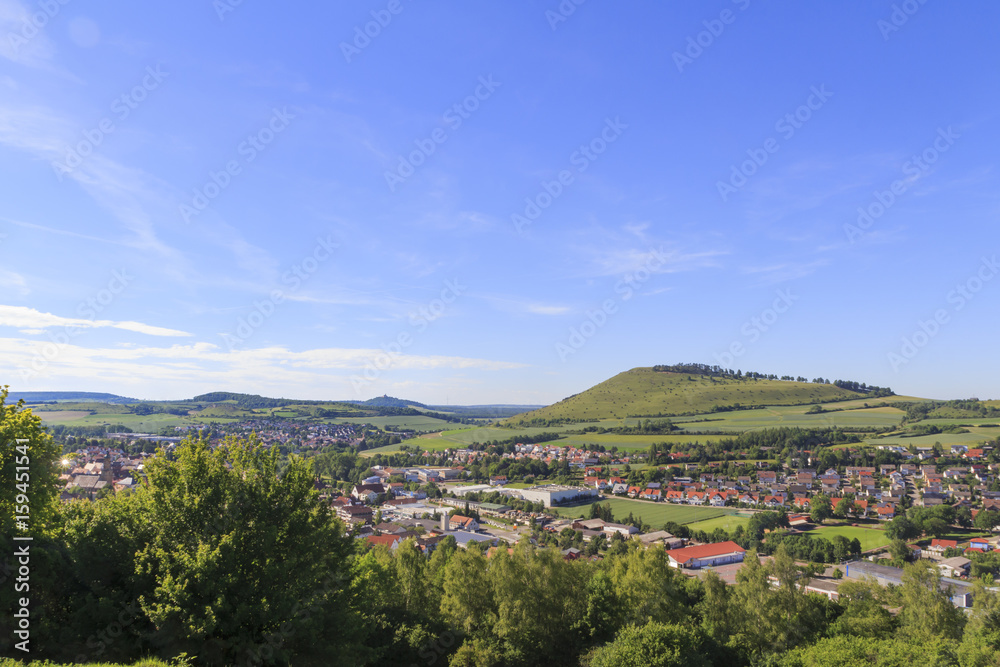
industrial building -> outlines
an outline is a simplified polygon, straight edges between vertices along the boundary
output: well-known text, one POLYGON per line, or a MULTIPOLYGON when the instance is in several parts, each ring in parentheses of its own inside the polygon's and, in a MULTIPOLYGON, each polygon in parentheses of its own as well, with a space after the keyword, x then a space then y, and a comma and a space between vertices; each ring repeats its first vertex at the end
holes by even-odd
POLYGON ((578 487, 572 486, 551 484, 522 489, 519 492, 523 499, 533 502, 542 502, 547 508, 577 500, 582 500, 598 497, 598 492, 596 488, 578 487))
MULTIPOLYGON (((880 565, 865 561, 855 561, 846 564, 846 574, 848 578, 859 579, 870 578, 875 580, 879 585, 884 586, 891 584, 898 586, 902 584, 903 569, 880 565)), ((952 578, 942 577, 940 581, 941 588, 949 592, 949 596, 954 606, 961 608, 971 608, 973 603, 972 598, 972 587, 966 582, 952 578)))

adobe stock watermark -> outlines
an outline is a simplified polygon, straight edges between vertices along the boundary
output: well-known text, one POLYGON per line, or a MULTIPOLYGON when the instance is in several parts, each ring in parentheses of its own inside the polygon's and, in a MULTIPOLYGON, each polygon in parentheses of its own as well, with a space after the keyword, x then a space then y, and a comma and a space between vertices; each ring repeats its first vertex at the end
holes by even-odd
POLYGON ((115 643, 125 630, 136 622, 142 612, 139 602, 134 600, 131 604, 123 606, 116 619, 99 632, 89 636, 85 646, 93 652, 89 654, 78 654, 75 662, 85 663, 90 662, 104 654, 108 647, 115 643))
POLYGON ((19 52, 21 48, 37 36, 46 25, 59 14, 63 6, 67 5, 72 0, 41 0, 37 5, 38 10, 31 12, 28 18, 24 19, 19 32, 9 32, 7 37, 12 50, 15 55, 19 52))
POLYGON ((312 614, 322 610, 324 601, 328 601, 335 586, 339 586, 343 584, 346 578, 341 572, 328 573, 314 593, 308 602, 304 601, 299 601, 294 604, 291 610, 291 618, 285 621, 272 632, 267 635, 259 645, 246 649, 246 660, 240 663, 246 667, 255 667, 265 664, 275 664, 276 658, 289 656, 279 656, 278 652, 296 633, 296 625, 304 624, 311 618, 312 614))
POLYGON ((546 10, 545 17, 549 24, 552 31, 555 31, 560 24, 568 20, 568 18, 574 14, 578 7, 586 2, 586 0, 562 0, 555 10, 546 10))
POLYGON ((916 357, 920 350, 927 346, 931 340, 939 334, 942 328, 951 321, 952 313, 957 313, 964 309, 976 296, 1000 271, 1000 263, 995 255, 989 258, 983 257, 977 271, 965 281, 958 284, 946 294, 946 302, 952 305, 951 309, 938 308, 928 320, 918 320, 918 327, 908 336, 904 336, 898 349, 887 353, 887 359, 894 372, 898 372, 901 366, 908 364, 916 357))
POLYGON ((891 35, 901 29, 909 20, 914 15, 918 12, 922 5, 926 4, 927 0, 905 0, 901 4, 892 4, 892 11, 888 19, 880 19, 876 22, 876 26, 879 30, 883 37, 884 41, 888 41, 891 35))
POLYGON ((220 22, 223 22, 228 14, 234 11, 238 7, 243 4, 243 0, 213 0, 212 6, 215 10, 220 22))
MULTIPOLYGON (((438 127, 431 131, 428 137, 414 140, 415 148, 406 155, 398 155, 399 161, 395 169, 384 171, 384 177, 390 192, 395 192, 397 187, 401 185, 417 171, 436 150, 438 146, 446 142, 450 136, 444 128, 438 127)), ((478 78, 478 84, 471 94, 446 109, 442 116, 449 129, 455 130, 488 100, 502 83, 494 80, 493 75, 489 74, 478 78)))
POLYGON ((747 351, 747 346, 754 344, 789 310, 799 297, 792 294, 791 289, 780 289, 775 292, 776 296, 770 306, 764 309, 757 315, 744 322, 740 329, 742 337, 731 342, 726 351, 714 354, 715 359, 719 365, 725 368, 732 368, 735 360, 747 351))
MULTIPOLYGON (((781 148, 780 142, 774 137, 770 137, 763 142, 762 148, 751 148, 746 151, 748 158, 738 165, 731 165, 731 173, 728 181, 718 180, 716 186, 723 203, 728 201, 729 196, 745 186, 750 178, 781 148)), ((825 84, 810 87, 810 93, 804 103, 791 112, 785 114, 776 121, 774 128, 786 142, 813 117, 813 112, 820 110, 833 94, 827 89, 825 84)))
POLYGON ((429 325, 444 315, 450 305, 468 290, 467 286, 460 284, 458 279, 446 280, 438 296, 409 315, 410 329, 399 332, 393 340, 381 346, 381 351, 366 363, 362 372, 351 376, 350 381, 357 396, 362 390, 378 379, 384 371, 390 369, 402 355, 415 341, 414 335, 425 332, 429 325))
POLYGON ((229 350, 233 351, 239 345, 245 342, 274 315, 279 305, 285 301, 287 294, 295 292, 306 281, 319 270, 320 266, 331 258, 339 246, 329 234, 326 238, 318 237, 312 251, 282 274, 281 281, 288 286, 288 292, 273 289, 265 299, 253 301, 251 312, 245 317, 239 317, 232 333, 220 333, 229 350))
MULTIPOLYGON (((29 366, 21 365, 18 369, 19 377, 23 380, 31 379, 46 369, 70 343, 72 339, 80 335, 86 329, 90 327, 86 324, 82 323, 78 325, 67 325, 56 331, 45 330, 51 341, 41 345, 35 352, 29 366)), ((98 290, 96 294, 79 303, 75 311, 85 322, 96 324, 98 315, 111 305, 122 292, 127 288, 134 278, 124 269, 112 271, 112 276, 104 288, 98 290)))
MULTIPOLYGON (((685 67, 689 66, 704 53, 706 49, 710 48, 724 32, 727 26, 735 22, 737 14, 732 9, 723 9, 717 18, 706 20, 701 23, 705 29, 700 31, 693 36, 689 36, 683 53, 675 50, 672 55, 673 60, 679 72, 683 73, 685 67)), ((732 0, 733 4, 739 5, 740 11, 744 11, 751 5, 751 0, 732 0)))
POLYGON ((853 244, 871 228, 877 220, 883 216, 909 188, 917 180, 928 173, 932 165, 936 163, 940 157, 952 147, 960 135, 949 126, 945 129, 938 128, 936 137, 930 145, 918 154, 914 154, 900 167, 905 178, 894 180, 886 190, 877 190, 873 192, 873 201, 866 206, 858 207, 858 217, 855 224, 845 223, 844 228, 848 241, 853 244))
POLYGON ((100 120, 95 127, 83 132, 83 139, 68 149, 63 162, 55 161, 51 163, 57 178, 61 182, 64 176, 70 174, 101 146, 107 136, 115 132, 117 128, 115 123, 124 121, 148 98, 149 94, 158 88, 170 73, 161 70, 161 65, 148 66, 140 83, 113 100, 109 109, 114 116, 107 116, 100 120))
POLYGON ((566 188, 574 183, 576 177, 574 173, 582 173, 605 152, 610 145, 618 140, 629 126, 621 121, 617 115, 614 119, 606 118, 604 126, 598 134, 588 142, 579 146, 569 157, 570 168, 560 170, 552 181, 541 180, 539 191, 533 196, 526 197, 524 211, 512 213, 511 219, 515 229, 519 234, 541 216, 542 212, 564 193, 566 188))
MULTIPOLYGON (((587 310, 585 319, 577 325, 570 327, 568 336, 565 341, 556 341, 555 350, 561 361, 565 363, 569 357, 575 354, 604 327, 613 315, 619 312, 619 301, 609 297, 601 303, 600 307, 594 310, 587 310)), ((614 291, 623 303, 631 300, 643 287, 668 261, 667 255, 660 249, 651 249, 646 260, 640 268, 623 276, 615 284, 614 291)))
POLYGON ((189 204, 182 203, 178 206, 180 214, 185 223, 190 223, 191 218, 198 215, 231 184, 234 177, 242 173, 243 167, 252 162, 275 140, 276 136, 286 130, 290 123, 296 116, 285 107, 281 109, 274 108, 270 119, 256 132, 249 135, 237 146, 236 151, 240 157, 229 160, 219 172, 210 171, 208 180, 202 187, 195 187, 193 196, 189 204))
POLYGON ((370 11, 372 20, 367 22, 362 26, 355 26, 352 42, 340 42, 339 47, 347 63, 351 63, 353 58, 361 54, 363 50, 369 47, 374 39, 380 35, 383 29, 387 28, 396 16, 402 12, 404 8, 401 0, 390 0, 384 9, 370 11))
MULTIPOLYGON (((456 636, 450 631, 445 631, 441 636, 434 639, 429 640, 422 645, 418 651, 419 657, 429 666, 433 665, 446 656, 456 644, 456 636)), ((416 663, 411 663, 411 667, 419 667, 416 663)))

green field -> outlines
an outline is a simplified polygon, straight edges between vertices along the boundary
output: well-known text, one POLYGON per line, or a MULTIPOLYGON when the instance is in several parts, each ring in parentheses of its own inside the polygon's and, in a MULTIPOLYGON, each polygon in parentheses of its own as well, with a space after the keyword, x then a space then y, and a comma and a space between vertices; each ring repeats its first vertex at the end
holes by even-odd
POLYGON ((818 527, 808 532, 807 534, 831 540, 838 535, 842 535, 851 540, 857 538, 861 544, 862 550, 866 551, 886 546, 891 542, 883 530, 845 525, 840 526, 828 526, 818 527))
POLYGON ((897 435, 867 439, 867 443, 873 445, 900 445, 904 447, 909 445, 920 446, 932 446, 936 441, 946 447, 953 444, 972 445, 985 442, 1000 436, 1000 429, 989 429, 977 428, 970 429, 970 433, 946 433, 905 437, 897 435))
MULTIPOLYGON (((716 518, 735 513, 734 509, 697 506, 675 505, 667 503, 657 503, 618 498, 602 497, 599 502, 610 504, 614 518, 619 521, 623 520, 630 512, 658 530, 668 521, 684 524, 716 518)), ((590 504, 575 507, 553 508, 554 513, 567 518, 590 517, 590 504)))
POLYGON ((112 413, 79 414, 79 411, 40 411, 36 413, 42 420, 43 425, 53 425, 60 424, 70 426, 109 426, 119 424, 126 426, 136 432, 157 433, 164 428, 171 428, 182 425, 220 423, 228 423, 238 419, 219 417, 207 418, 187 417, 162 413, 147 415, 143 415, 112 413))
POLYGON ((404 444, 412 444, 418 441, 408 440, 403 443, 399 443, 366 450, 359 452, 359 456, 367 458, 374 456, 376 454, 392 454, 401 451, 401 446, 404 444))
POLYGON ((403 429, 419 431, 436 431, 453 426, 452 423, 438 418, 416 415, 404 415, 402 416, 363 416, 348 418, 323 419, 323 422, 337 423, 370 424, 384 430, 403 429))
MULTIPOLYGON (((898 425, 904 414, 901 410, 889 407, 880 407, 833 411, 819 414, 805 414, 813 406, 774 406, 759 409, 735 411, 698 416, 697 419, 708 419, 712 421, 687 422, 684 417, 674 420, 675 424, 691 431, 710 431, 721 430, 734 433, 763 428, 783 427, 824 428, 839 427, 843 428, 856 427, 894 427, 898 425)), ((840 407, 839 403, 827 404, 827 409, 834 409, 840 407)))
POLYGON ((711 533, 718 528, 722 528, 728 532, 734 531, 737 526, 742 526, 746 527, 749 523, 750 519, 750 515, 743 515, 734 513, 710 519, 698 521, 688 524, 687 527, 692 530, 699 530, 711 533))

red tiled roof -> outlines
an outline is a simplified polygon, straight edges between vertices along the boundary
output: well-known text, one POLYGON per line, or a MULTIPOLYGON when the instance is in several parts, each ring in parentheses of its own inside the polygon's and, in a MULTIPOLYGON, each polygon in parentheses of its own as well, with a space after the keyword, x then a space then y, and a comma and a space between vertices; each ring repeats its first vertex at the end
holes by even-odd
POLYGON ((956 548, 958 543, 957 541, 953 540, 943 540, 934 538, 931 542, 931 547, 938 546, 945 548, 956 548))
POLYGON ((399 537, 395 535, 373 535, 367 537, 366 541, 373 546, 382 545, 390 547, 396 542, 399 541, 399 537))
POLYGON ((686 563, 692 559, 699 558, 707 558, 735 553, 745 553, 745 550, 733 541, 728 541, 717 543, 683 548, 669 551, 669 555, 671 559, 679 563, 686 563))

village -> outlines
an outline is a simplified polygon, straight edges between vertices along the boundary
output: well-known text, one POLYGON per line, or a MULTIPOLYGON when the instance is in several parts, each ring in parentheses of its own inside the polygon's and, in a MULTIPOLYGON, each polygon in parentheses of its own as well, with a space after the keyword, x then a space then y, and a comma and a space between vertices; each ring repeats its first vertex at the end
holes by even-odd
MULTIPOLYGON (((316 487, 355 538, 369 548, 397 549, 408 539, 429 556, 443 539, 453 539, 458 547, 490 550, 509 547, 523 539, 560 546, 564 559, 601 559, 605 550, 633 540, 642 547, 666 549, 671 566, 693 576, 712 568, 731 584, 747 550, 724 533, 675 534, 639 520, 623 522, 585 515, 591 506, 613 499, 630 502, 641 519, 644 508, 667 507, 736 509, 742 517, 764 512, 779 513, 786 525, 780 531, 786 535, 820 534, 815 528, 827 518, 838 518, 874 532, 888 527, 910 508, 949 507, 974 523, 979 513, 1000 511, 1000 490, 995 489, 1000 463, 986 461, 992 449, 954 446, 942 457, 951 463, 938 465, 930 447, 914 453, 891 447, 892 453, 913 462, 816 470, 808 467, 779 469, 759 462, 733 477, 717 465, 686 462, 651 468, 644 453, 615 453, 543 443, 518 443, 499 456, 508 462, 534 461, 572 474, 571 480, 520 483, 501 474, 482 479, 480 463, 497 457, 478 447, 409 455, 436 465, 391 466, 372 464, 366 477, 354 483, 317 477, 316 487), (640 481, 653 476, 663 481, 640 481)), ((95 499, 111 493, 126 492, 141 483, 146 452, 128 455, 110 447, 83 447, 64 461, 62 500, 95 499)), ((909 558, 933 558, 958 607, 971 606, 971 554, 987 554, 998 548, 996 535, 963 540, 934 537, 908 540, 909 558)), ((884 585, 900 581, 902 569, 888 565, 885 547, 865 551, 856 550, 816 572, 808 584, 809 590, 836 599, 840 581, 870 577, 884 585)), ((278 419, 272 423, 243 424, 229 432, 254 431, 263 442, 274 446, 294 443, 296 452, 351 441, 354 429, 344 425, 299 427, 291 434, 278 419)), ((177 437, 157 437, 152 440, 168 450, 176 446, 177 437)), ((123 440, 140 441, 146 434, 112 434, 123 440)), ((803 463, 811 463, 810 452, 803 452, 803 463)))

